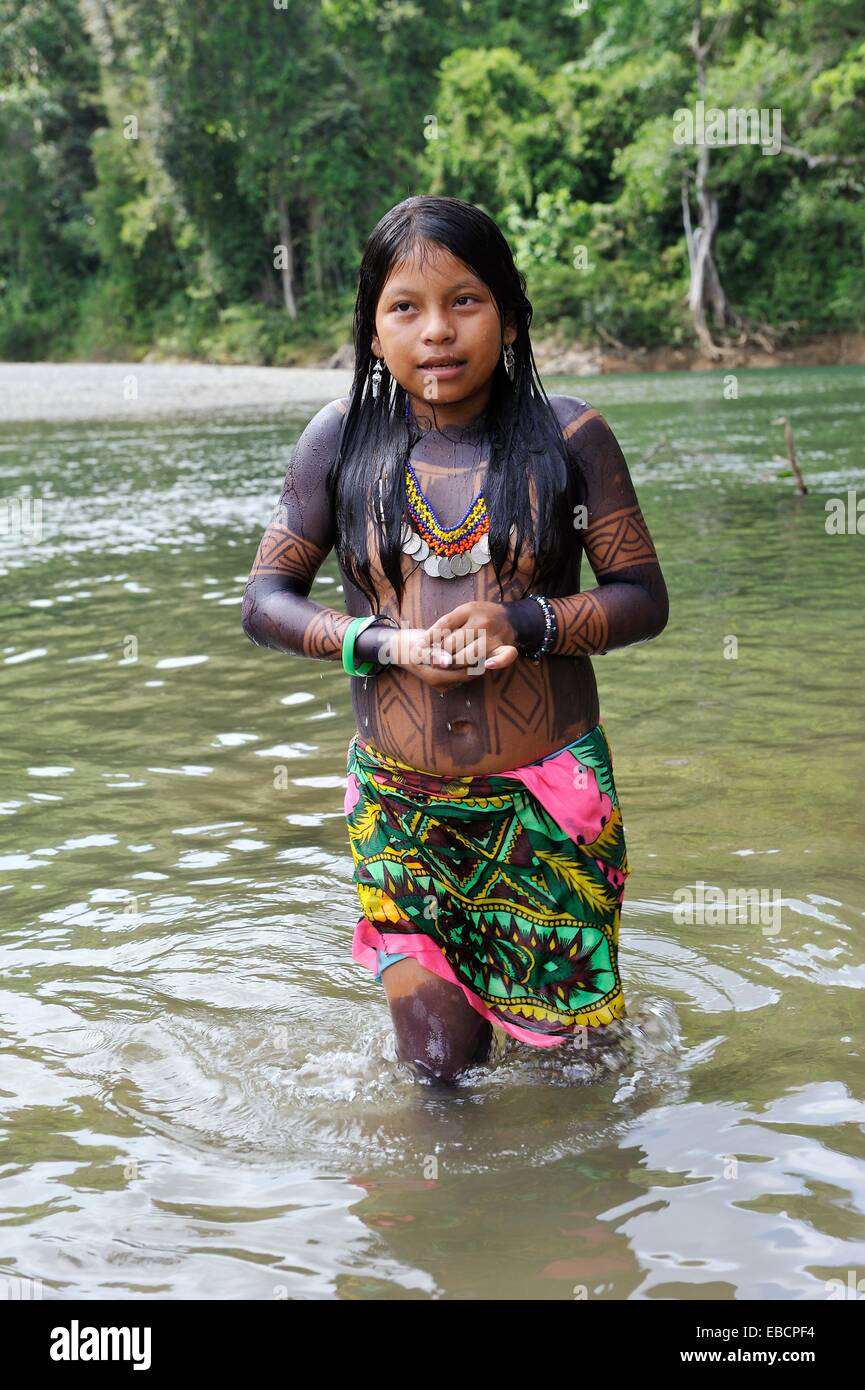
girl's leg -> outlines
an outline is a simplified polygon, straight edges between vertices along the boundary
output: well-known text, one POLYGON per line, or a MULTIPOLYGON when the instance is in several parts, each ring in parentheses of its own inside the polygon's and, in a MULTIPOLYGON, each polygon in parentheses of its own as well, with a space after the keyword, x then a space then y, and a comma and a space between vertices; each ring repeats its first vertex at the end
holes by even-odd
POLYGON ((421 1073, 449 1083, 469 1064, 486 1060, 492 1038, 492 1026, 467 1001, 460 987, 430 972, 409 956, 390 965, 382 971, 381 976, 394 1024, 399 1059, 413 1066, 421 1073))

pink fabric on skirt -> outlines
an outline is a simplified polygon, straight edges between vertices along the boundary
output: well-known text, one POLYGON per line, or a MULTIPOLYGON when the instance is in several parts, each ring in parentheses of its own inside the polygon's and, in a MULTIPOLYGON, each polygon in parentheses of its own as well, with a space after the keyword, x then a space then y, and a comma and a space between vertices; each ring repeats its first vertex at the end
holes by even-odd
MULTIPOLYGON (((613 803, 599 787, 593 769, 584 768, 586 778, 579 797, 574 796, 575 776, 583 766, 567 746, 549 754, 541 762, 494 773, 495 777, 510 777, 523 783, 570 838, 592 840, 600 816, 609 818, 613 803)), ((389 931, 361 916, 355 928, 352 943, 352 958, 375 974, 379 971, 377 951, 413 956, 426 969, 460 988, 475 1011, 485 1017, 497 1028, 534 1047, 560 1047, 567 1038, 548 1036, 523 1028, 513 1020, 498 1018, 472 990, 459 979, 435 942, 426 936, 389 931)), ((360 793, 356 777, 351 773, 347 779, 344 807, 346 816, 356 807, 360 793)), ((617 887, 624 882, 625 875, 614 869, 608 869, 609 881, 617 887)))

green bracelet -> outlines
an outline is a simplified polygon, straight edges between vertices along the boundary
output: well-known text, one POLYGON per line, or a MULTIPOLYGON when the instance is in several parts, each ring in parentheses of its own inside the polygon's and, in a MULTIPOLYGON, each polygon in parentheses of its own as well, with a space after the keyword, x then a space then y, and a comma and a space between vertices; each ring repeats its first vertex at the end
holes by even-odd
POLYGON ((379 615, 368 615, 354 618, 345 631, 342 644, 342 658, 344 670, 351 676, 367 676, 376 668, 376 663, 372 661, 357 665, 354 660, 354 648, 357 637, 362 630, 376 621, 379 615))
POLYGON ((345 632, 342 645, 343 666, 347 673, 354 676, 378 675, 390 658, 386 658, 384 663, 379 659, 360 664, 355 661, 354 654, 357 638, 366 627, 376 624, 385 624, 399 630, 399 623, 393 618, 380 613, 354 618, 345 632))

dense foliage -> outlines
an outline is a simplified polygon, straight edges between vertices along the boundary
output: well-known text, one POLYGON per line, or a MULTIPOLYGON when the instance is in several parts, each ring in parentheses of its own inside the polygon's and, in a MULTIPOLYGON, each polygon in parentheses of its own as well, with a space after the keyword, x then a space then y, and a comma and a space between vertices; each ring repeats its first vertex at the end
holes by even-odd
POLYGON ((300 362, 348 339, 356 269, 365 237, 385 210, 412 192, 443 193, 475 201, 500 222, 527 277, 537 327, 581 339, 643 344, 693 342, 694 327, 688 301, 694 246, 685 225, 699 225, 695 146, 674 141, 674 114, 705 96, 706 106, 775 110, 783 126, 783 147, 772 156, 747 141, 709 149, 705 183, 718 208, 712 263, 739 323, 788 334, 844 331, 865 322, 865 0, 714 0, 562 0, 545 6, 521 0, 101 0, 0 0, 0 356, 8 358, 137 357, 151 349, 229 361, 300 362), (707 46, 702 88, 691 35, 696 16, 707 46))

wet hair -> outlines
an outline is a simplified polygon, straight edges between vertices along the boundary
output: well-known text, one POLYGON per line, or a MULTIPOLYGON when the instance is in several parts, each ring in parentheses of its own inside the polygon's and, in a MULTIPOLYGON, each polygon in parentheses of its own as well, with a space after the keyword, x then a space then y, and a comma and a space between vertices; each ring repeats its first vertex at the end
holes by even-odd
POLYGON ((362 256, 354 314, 355 370, 337 454, 326 481, 335 523, 337 555, 347 575, 368 597, 375 612, 379 603, 372 587, 366 528, 376 490, 381 487, 381 509, 375 512, 382 569, 400 601, 403 587, 400 534, 405 495, 405 463, 422 434, 404 412, 407 394, 383 364, 378 399, 372 399, 371 374, 378 360, 371 351, 377 305, 390 272, 399 263, 417 256, 422 264, 443 247, 485 283, 499 311, 502 335, 509 315, 516 327, 513 382, 508 377, 500 352, 492 377, 490 397, 480 423, 490 443, 489 461, 483 489, 490 516, 490 556, 503 599, 502 576, 511 524, 516 525, 515 552, 507 579, 512 578, 526 539, 530 537, 534 568, 527 589, 563 578, 568 555, 573 553, 573 504, 581 495, 581 473, 569 460, 565 437, 538 375, 529 336, 533 308, 505 237, 489 215, 469 202, 450 197, 412 196, 390 209, 372 230, 362 256), (539 532, 534 536, 528 482, 529 473, 535 478, 539 532))

